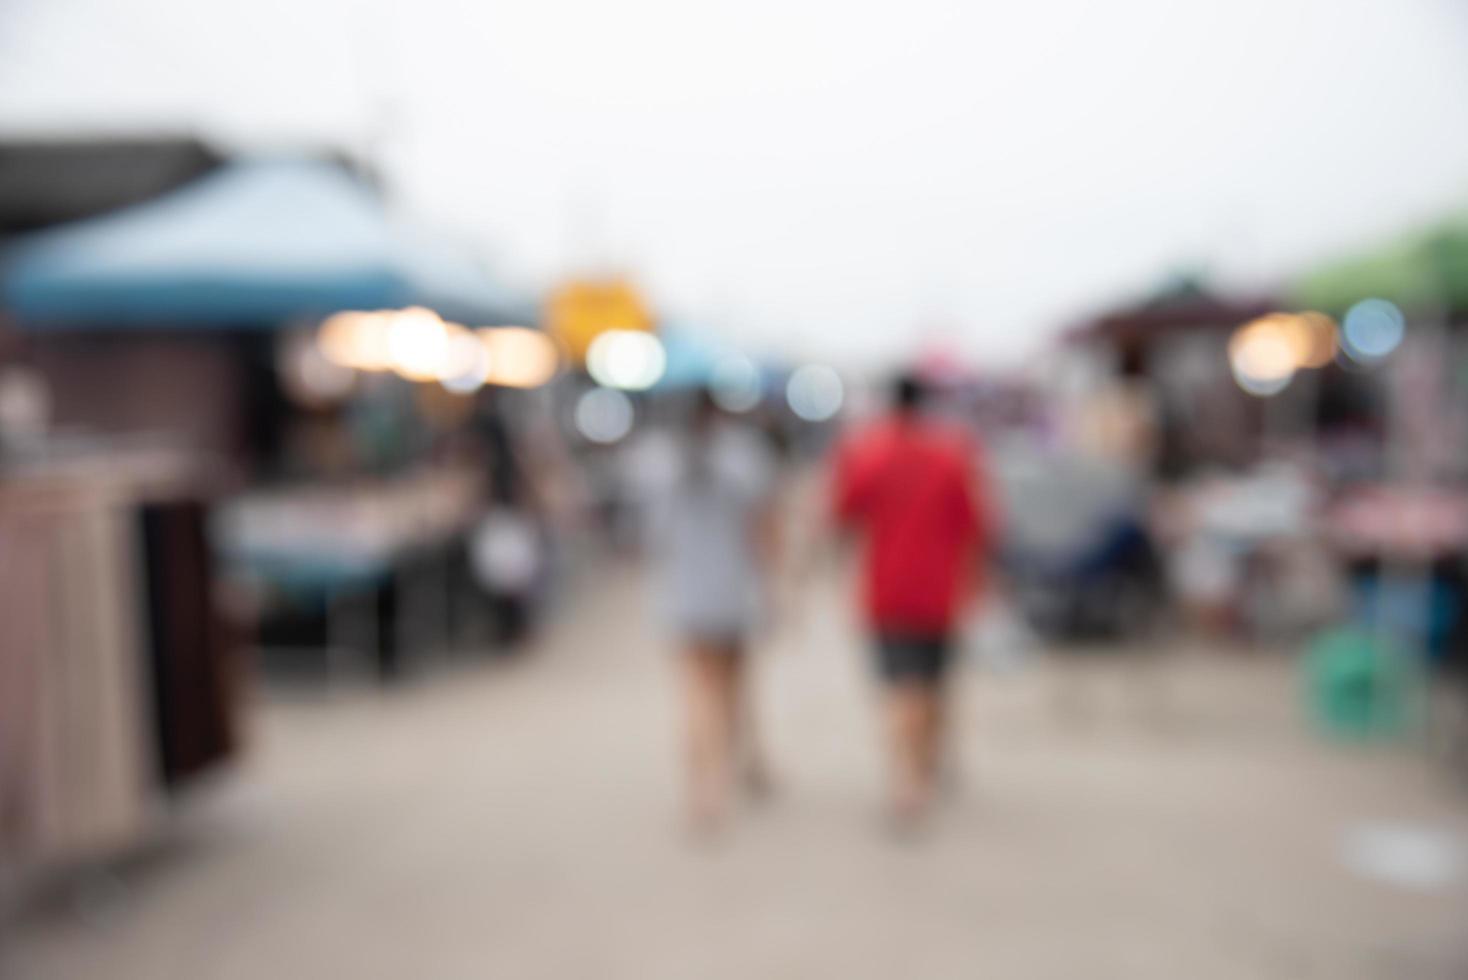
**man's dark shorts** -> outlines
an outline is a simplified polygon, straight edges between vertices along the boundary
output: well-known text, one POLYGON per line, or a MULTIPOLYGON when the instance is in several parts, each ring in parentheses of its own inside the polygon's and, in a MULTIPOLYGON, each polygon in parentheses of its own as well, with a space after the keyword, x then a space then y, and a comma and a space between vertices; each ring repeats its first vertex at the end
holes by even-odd
POLYGON ((894 684, 919 683, 936 685, 943 679, 951 657, 951 639, 946 635, 911 635, 892 633, 880 633, 876 640, 877 665, 879 674, 885 682, 894 684))

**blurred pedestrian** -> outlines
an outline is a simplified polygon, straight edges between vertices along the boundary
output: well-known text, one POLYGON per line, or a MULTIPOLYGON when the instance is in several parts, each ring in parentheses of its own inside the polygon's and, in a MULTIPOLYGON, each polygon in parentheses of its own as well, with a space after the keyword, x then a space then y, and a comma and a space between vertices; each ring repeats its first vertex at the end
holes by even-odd
POLYGON ((876 667, 884 687, 884 706, 891 759, 890 805, 895 822, 904 827, 918 822, 930 806, 945 750, 945 678, 953 651, 955 627, 966 600, 978 591, 982 560, 990 539, 988 497, 979 477, 979 447, 962 432, 926 418, 922 411, 929 391, 919 378, 904 375, 895 386, 893 412, 843 442, 836 457, 834 508, 839 522, 859 535, 863 549, 863 599, 867 622, 874 635, 876 667))
POLYGON ((770 777, 756 735, 751 704, 748 648, 768 609, 768 572, 775 553, 773 512, 776 460, 762 433, 723 413, 707 393, 700 393, 684 432, 661 444, 667 451, 643 456, 643 477, 653 494, 652 526, 658 567, 659 604, 664 618, 680 638, 687 733, 687 807, 692 826, 699 831, 711 830, 725 818, 734 786, 740 783, 757 795, 769 791, 770 777))
POLYGON ((488 601, 497 642, 511 649, 529 637, 534 625, 535 597, 545 577, 547 532, 539 511, 539 494, 520 439, 516 436, 503 394, 488 387, 481 392, 474 422, 483 451, 488 495, 487 508, 470 538, 468 550, 471 571, 488 601))

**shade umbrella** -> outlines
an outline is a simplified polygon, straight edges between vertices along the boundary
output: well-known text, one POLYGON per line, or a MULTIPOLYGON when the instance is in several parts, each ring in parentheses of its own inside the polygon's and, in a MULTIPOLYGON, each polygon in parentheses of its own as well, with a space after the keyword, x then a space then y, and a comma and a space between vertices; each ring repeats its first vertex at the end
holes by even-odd
POLYGON ((463 256, 411 234, 392 221, 372 188, 346 169, 322 162, 289 159, 241 162, 222 169, 158 199, 106 215, 25 236, 7 251, 0 277, 5 307, 24 325, 33 328, 159 326, 267 327, 345 309, 370 309, 422 304, 488 324, 522 317, 530 305, 518 302, 463 256))

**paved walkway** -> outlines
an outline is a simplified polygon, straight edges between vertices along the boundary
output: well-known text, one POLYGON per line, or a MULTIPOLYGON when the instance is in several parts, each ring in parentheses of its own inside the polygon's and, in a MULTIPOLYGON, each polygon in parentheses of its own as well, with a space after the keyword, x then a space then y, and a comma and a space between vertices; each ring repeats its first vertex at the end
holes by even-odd
POLYGON ((6 978, 514 978, 1089 978, 1468 978, 1468 884, 1419 891, 1354 873, 1341 859, 1342 839, 1365 821, 1413 821, 1468 840, 1468 802, 1419 759, 1396 751, 1348 753, 1320 745, 1301 729, 1288 670, 1265 657, 1178 655, 1152 668, 1105 657, 1049 663, 1003 677, 966 672, 961 732, 967 787, 920 843, 887 840, 876 817, 880 773, 869 691, 836 583, 819 583, 803 623, 788 628, 763 661, 764 714, 784 789, 775 802, 744 814, 717 847, 694 847, 677 832, 675 711, 666 653, 641 625, 641 590, 630 573, 596 594, 575 597, 576 615, 550 628, 534 655, 509 666, 451 667, 399 691, 264 705, 250 766, 191 808, 169 844, 121 874, 119 892, 93 909, 42 916, 12 933, 0 970, 6 978))

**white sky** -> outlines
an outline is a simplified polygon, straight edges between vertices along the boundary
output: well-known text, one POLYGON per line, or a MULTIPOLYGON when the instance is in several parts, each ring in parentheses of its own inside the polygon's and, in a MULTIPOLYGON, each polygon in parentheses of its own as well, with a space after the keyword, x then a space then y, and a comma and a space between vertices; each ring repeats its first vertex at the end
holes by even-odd
POLYGON ((907 355, 940 337, 988 361, 1013 361, 1088 310, 1147 289, 1176 267, 1201 264, 1226 286, 1264 288, 1308 264, 1468 202, 1468 5, 1456 0, 1060 0, 992 3, 835 0, 414 0, 400 4, 343 0, 128 0, 5 0, 0 3, 0 131, 190 129, 247 147, 329 142, 379 147, 402 209, 480 243, 509 279, 537 288, 594 257, 630 268, 662 307, 752 348, 854 364, 907 355))

